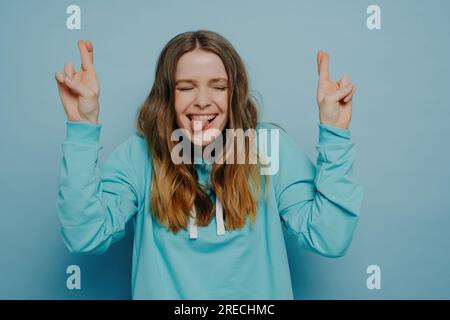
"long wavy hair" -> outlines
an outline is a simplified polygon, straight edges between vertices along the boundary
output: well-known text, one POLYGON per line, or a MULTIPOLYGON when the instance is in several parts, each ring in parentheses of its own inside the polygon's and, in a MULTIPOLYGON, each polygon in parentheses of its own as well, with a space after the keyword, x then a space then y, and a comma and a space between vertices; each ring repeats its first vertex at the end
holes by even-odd
MULTIPOLYGON (((148 96, 138 112, 137 121, 138 132, 145 136, 152 161, 152 180, 150 202, 151 210, 159 223, 176 233, 181 229, 186 229, 191 210, 195 206, 197 213, 197 226, 207 226, 212 219, 215 207, 207 193, 199 183, 194 164, 174 164, 171 158, 171 152, 177 142, 171 140, 172 131, 177 128, 174 104, 175 74, 177 63, 182 55, 195 49, 202 49, 218 55, 224 64, 228 77, 229 94, 228 98, 229 108, 227 123, 225 129, 256 129, 258 118, 257 104, 249 92, 249 80, 242 60, 231 44, 220 34, 206 30, 200 30, 182 33, 172 38, 164 47, 157 61, 154 83, 148 96)), ((211 187, 223 206, 225 228, 230 229, 242 228, 246 223, 247 217, 250 216, 252 224, 256 222, 257 205, 260 193, 260 156, 257 154, 257 163, 253 164, 248 161, 251 140, 246 135, 245 148, 246 160, 244 164, 232 163, 213 163, 210 176, 211 187)), ((230 148, 232 143, 234 149, 236 140, 225 141, 225 149, 230 148)), ((266 195, 268 176, 265 176, 266 195)))

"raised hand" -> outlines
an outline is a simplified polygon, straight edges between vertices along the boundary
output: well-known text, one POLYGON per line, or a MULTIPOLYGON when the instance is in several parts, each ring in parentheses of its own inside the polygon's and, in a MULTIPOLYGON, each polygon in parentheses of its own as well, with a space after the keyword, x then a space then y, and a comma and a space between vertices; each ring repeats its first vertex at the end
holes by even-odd
POLYGON ((99 109, 99 100, 100 88, 93 65, 93 47, 90 41, 79 40, 78 43, 81 59, 81 69, 77 73, 72 64, 65 64, 63 73, 59 71, 55 73, 55 78, 57 82, 60 97, 69 121, 82 122, 98 123, 99 109))
POLYGON ((319 108, 319 115, 321 123, 344 129, 348 129, 351 120, 352 108, 352 98, 356 88, 350 81, 349 77, 345 75, 337 82, 330 79, 329 72, 329 54, 320 50, 317 55, 318 70, 319 78, 317 92, 317 101, 319 108))

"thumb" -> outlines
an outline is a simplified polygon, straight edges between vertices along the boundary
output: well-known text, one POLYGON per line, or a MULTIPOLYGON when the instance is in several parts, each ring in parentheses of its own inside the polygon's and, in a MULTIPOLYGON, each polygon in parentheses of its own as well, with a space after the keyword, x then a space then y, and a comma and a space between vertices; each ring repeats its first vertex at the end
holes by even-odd
POLYGON ((344 87, 350 83, 351 83, 350 78, 348 75, 343 75, 339 81, 338 82, 339 88, 343 88, 344 87))
POLYGON ((82 83, 76 80, 72 77, 65 76, 64 83, 75 93, 84 97, 88 97, 90 94, 90 93, 89 89, 85 87, 82 83))
POLYGON ((345 97, 351 92, 353 88, 353 84, 350 83, 330 95, 330 99, 335 102, 337 102, 341 100, 345 97))
POLYGON ((56 72, 58 73, 55 73, 55 78, 57 83, 58 89, 61 95, 65 95, 70 94, 70 90, 69 89, 65 83, 65 75, 60 72, 56 72))

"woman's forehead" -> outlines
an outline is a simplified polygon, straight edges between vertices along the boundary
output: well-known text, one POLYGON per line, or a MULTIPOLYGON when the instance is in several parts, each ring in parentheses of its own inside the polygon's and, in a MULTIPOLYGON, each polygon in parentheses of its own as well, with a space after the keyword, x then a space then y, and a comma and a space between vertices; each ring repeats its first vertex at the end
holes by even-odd
POLYGON ((176 80, 184 79, 193 80, 197 78, 208 78, 208 80, 227 79, 227 75, 224 64, 219 56, 213 53, 202 50, 194 50, 183 55, 178 61, 176 71, 176 80))

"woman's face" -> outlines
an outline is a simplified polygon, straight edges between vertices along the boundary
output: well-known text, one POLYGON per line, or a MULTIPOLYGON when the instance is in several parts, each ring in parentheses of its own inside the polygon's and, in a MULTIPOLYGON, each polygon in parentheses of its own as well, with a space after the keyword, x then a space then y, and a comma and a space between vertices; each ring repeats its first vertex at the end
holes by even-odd
POLYGON ((199 145, 204 146, 212 142, 216 137, 226 126, 228 111, 228 97, 229 91, 227 74, 222 61, 219 56, 213 53, 199 49, 194 50, 186 53, 178 60, 175 77, 175 104, 176 120, 178 127, 188 130, 189 135, 192 143, 199 145), (212 139, 206 139, 202 134, 208 129, 218 129, 216 130, 211 130, 212 135, 212 139))

